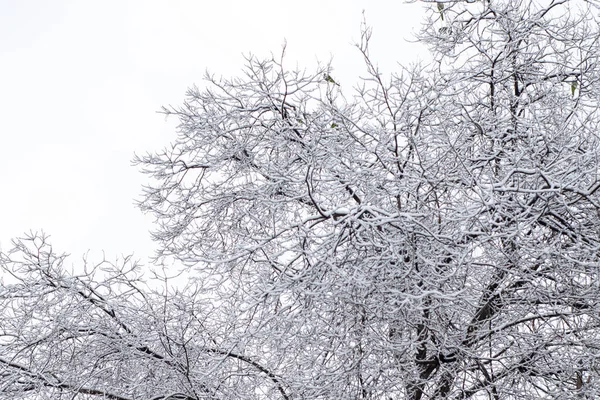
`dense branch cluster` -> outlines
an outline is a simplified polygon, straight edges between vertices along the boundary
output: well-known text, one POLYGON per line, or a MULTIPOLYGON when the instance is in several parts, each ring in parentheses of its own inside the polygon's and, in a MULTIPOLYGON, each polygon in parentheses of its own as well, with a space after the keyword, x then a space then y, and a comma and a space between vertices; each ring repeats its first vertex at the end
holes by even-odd
POLYGON ((181 290, 168 289, 166 275, 157 275, 147 284, 139 277, 139 268, 128 261, 103 270, 100 265, 81 275, 69 274, 39 236, 18 242, 16 251, 0 260, 2 269, 12 277, 0 287, 0 398, 221 399, 590 399, 600 397, 600 178, 600 73, 597 10, 584 1, 583 0, 447 2, 432 10, 420 39, 432 49, 432 64, 407 68, 388 77, 379 72, 367 49, 371 31, 365 27, 358 48, 364 59, 367 75, 353 93, 333 79, 328 66, 313 73, 285 70, 283 58, 264 61, 249 57, 243 77, 225 81, 209 76, 207 89, 191 88, 183 107, 163 109, 181 120, 176 141, 162 152, 138 157, 136 162, 155 182, 145 188, 140 208, 156 217, 155 239, 162 245, 158 259, 175 259, 189 267, 189 284, 181 290))

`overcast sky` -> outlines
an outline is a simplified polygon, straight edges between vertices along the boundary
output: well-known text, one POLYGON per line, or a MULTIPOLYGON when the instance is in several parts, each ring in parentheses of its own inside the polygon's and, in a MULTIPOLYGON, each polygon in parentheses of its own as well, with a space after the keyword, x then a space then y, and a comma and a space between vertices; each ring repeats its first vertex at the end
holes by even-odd
POLYGON ((313 67, 332 58, 336 77, 346 94, 362 71, 361 56, 351 44, 358 40, 363 9, 373 32, 371 54, 385 74, 395 70, 398 62, 406 64, 416 59, 420 46, 406 42, 419 27, 423 12, 423 4, 405 4, 401 0, 237 1, 117 0, 0 0, 0 177, 2 182, 0 200, 0 249, 9 250, 9 239, 30 230, 42 230, 51 235, 55 249, 79 257, 89 248, 94 256, 104 249, 108 257, 132 253, 145 260, 155 248, 147 233, 152 227, 152 217, 142 215, 133 205, 146 178, 130 165, 133 154, 162 148, 175 138, 176 120, 166 120, 156 112, 163 105, 178 105, 183 101, 186 88, 194 84, 201 85, 205 70, 228 77, 238 74, 244 62, 242 54, 252 53, 264 57, 280 53, 282 44, 286 41, 288 66, 313 67))

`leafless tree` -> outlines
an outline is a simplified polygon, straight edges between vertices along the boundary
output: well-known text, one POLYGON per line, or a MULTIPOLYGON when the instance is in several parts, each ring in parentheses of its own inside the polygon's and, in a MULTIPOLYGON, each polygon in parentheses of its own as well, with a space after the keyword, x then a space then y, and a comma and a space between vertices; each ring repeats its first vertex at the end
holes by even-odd
POLYGON ((364 26, 358 49, 364 57, 366 76, 352 92, 327 66, 312 73, 284 69, 282 57, 264 61, 249 57, 243 77, 227 80, 208 77, 207 89, 191 88, 184 106, 163 111, 180 119, 177 139, 162 152, 138 157, 135 162, 155 181, 145 188, 140 207, 158 219, 154 236, 161 246, 157 259, 175 259, 190 267, 190 285, 184 290, 152 289, 138 280, 135 266, 127 262, 99 277, 96 268, 81 276, 66 275, 57 256, 17 243, 23 263, 5 255, 1 265, 20 283, 2 286, 4 338, 0 348, 1 377, 0 398, 58 398, 60 392, 71 398, 160 399, 260 399, 591 399, 600 396, 598 365, 600 354, 600 198, 599 159, 600 49, 596 3, 575 0, 488 0, 433 3, 419 40, 431 48, 432 62, 384 77, 368 53, 371 31, 364 26))
POLYGON ((95 264, 85 262, 79 272, 69 271, 64 264, 66 255, 58 256, 53 252, 44 235, 32 234, 16 242, 11 255, 3 254, 0 263, 4 280, 0 287, 0 399, 89 399, 132 400, 136 399, 181 400, 237 398, 237 392, 232 392, 228 385, 243 378, 246 385, 234 384, 233 388, 251 393, 262 387, 278 392, 282 398, 289 398, 279 378, 266 366, 243 354, 238 354, 226 337, 213 336, 206 320, 215 312, 216 306, 211 299, 198 296, 197 285, 191 283, 176 290, 168 281, 179 276, 156 272, 146 281, 141 275, 140 266, 126 258, 114 263, 105 260, 95 264))

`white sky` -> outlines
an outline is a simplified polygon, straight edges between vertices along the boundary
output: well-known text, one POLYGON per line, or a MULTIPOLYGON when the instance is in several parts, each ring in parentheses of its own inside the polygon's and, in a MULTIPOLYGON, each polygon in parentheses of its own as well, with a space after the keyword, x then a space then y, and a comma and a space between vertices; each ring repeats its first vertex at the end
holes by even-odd
POLYGON ((130 165, 133 154, 161 148, 174 139, 176 122, 155 113, 163 105, 178 105, 183 101, 186 88, 195 83, 202 87, 204 70, 228 77, 238 74, 243 64, 242 54, 252 53, 263 57, 280 53, 282 44, 287 41, 288 67, 300 66, 313 69, 318 59, 325 63, 333 57, 334 75, 347 93, 363 70, 359 53, 351 44, 358 40, 363 9, 373 31, 371 54, 383 71, 388 73, 396 69, 396 62, 407 64, 415 58, 420 45, 405 43, 419 27, 423 13, 423 4, 405 4, 400 0, 305 0, 301 1, 195 0, 110 0, 0 0, 0 180, 0 249, 9 250, 9 239, 30 230, 43 230, 50 235, 55 249, 79 257, 90 248, 93 255, 103 250, 110 259, 117 255, 135 253, 137 258, 145 259, 155 249, 147 233, 152 227, 150 216, 144 216, 132 205, 147 178, 130 165))

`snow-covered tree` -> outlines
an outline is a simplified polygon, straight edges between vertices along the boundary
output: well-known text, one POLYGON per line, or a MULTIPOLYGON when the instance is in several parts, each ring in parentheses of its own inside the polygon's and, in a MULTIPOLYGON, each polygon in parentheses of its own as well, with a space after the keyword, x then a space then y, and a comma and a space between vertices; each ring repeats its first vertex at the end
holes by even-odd
POLYGON ((0 347, 0 376, 4 376, 0 397, 19 392, 25 398, 57 397, 59 392, 82 398, 146 399, 252 399, 591 399, 600 396, 600 178, 600 81, 598 13, 594 2, 568 1, 485 0, 432 3, 420 40, 432 49, 430 65, 409 67, 385 77, 367 52, 371 30, 364 28, 358 49, 364 57, 366 76, 352 91, 327 66, 312 73, 285 70, 281 59, 261 60, 249 58, 242 77, 228 80, 209 77, 206 89, 191 88, 184 106, 163 111, 180 119, 178 137, 162 152, 139 157, 135 160, 154 181, 145 189, 140 208, 156 216, 160 259, 175 259, 190 267, 190 287, 176 292, 142 289, 123 268, 114 269, 104 278, 66 276, 49 257, 22 244, 16 254, 29 255, 24 264, 5 257, 1 263, 20 283, 2 286, 3 337, 0 347))

